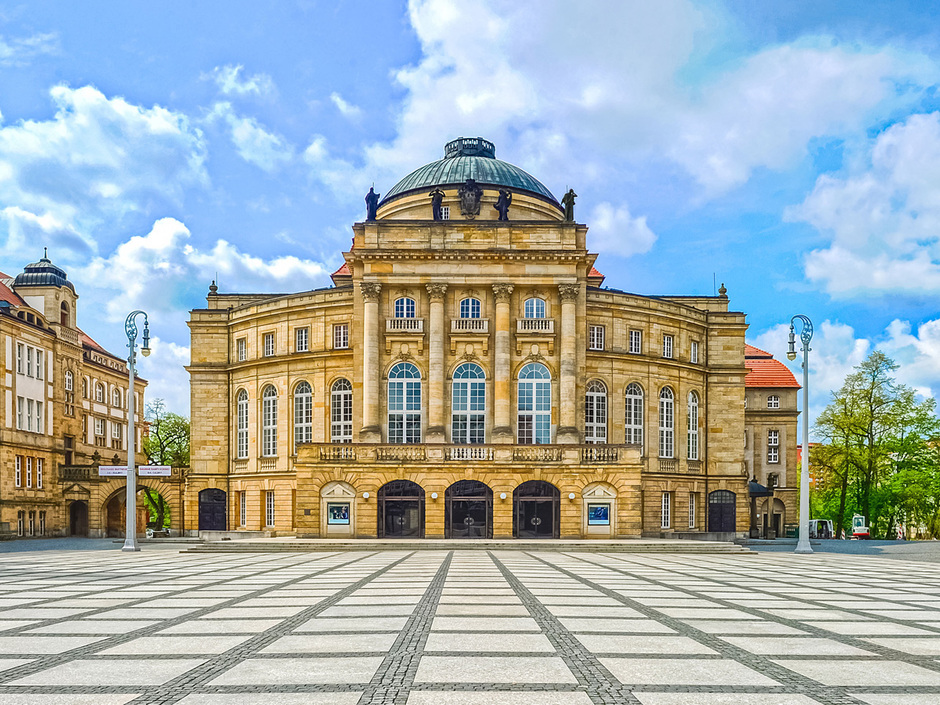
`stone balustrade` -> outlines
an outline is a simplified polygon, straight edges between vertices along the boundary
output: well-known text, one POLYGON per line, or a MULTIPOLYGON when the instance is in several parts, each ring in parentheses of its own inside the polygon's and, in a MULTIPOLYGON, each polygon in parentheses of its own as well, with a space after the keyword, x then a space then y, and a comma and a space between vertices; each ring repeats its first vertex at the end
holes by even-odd
POLYGON ((391 318, 386 320, 386 333, 424 333, 424 319, 418 318, 391 318))
POLYGON ((517 320, 517 334, 535 333, 542 334, 554 334, 554 319, 546 318, 533 318, 529 319, 523 318, 517 320))
POLYGON ((451 334, 470 333, 477 333, 488 334, 488 319, 480 318, 461 318, 459 319, 452 319, 451 324, 451 334))

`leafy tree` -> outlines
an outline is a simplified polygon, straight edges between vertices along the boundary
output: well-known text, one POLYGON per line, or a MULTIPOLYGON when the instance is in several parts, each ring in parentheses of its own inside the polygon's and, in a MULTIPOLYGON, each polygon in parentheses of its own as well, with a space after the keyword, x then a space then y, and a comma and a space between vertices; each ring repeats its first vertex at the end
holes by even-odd
MULTIPOLYGON (((169 465, 173 467, 188 467, 190 460, 190 423, 189 418, 167 411, 164 399, 156 399, 147 405, 146 419, 149 423, 149 433, 144 437, 143 449, 149 463, 157 465, 169 465)), ((169 506, 160 494, 144 486, 141 490, 153 521, 160 527, 170 526, 169 506)))

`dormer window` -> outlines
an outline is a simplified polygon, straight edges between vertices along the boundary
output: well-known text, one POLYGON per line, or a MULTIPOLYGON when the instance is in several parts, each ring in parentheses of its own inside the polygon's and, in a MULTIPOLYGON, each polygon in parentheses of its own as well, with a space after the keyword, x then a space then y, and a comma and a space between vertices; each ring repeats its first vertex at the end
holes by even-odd
POLYGON ((545 300, 538 298, 530 298, 525 301, 524 306, 524 317, 527 319, 540 319, 545 318, 545 300))
POLYGON ((394 310, 395 318, 415 318, 416 314, 416 308, 414 299, 406 297, 401 297, 396 300, 394 304, 394 310))

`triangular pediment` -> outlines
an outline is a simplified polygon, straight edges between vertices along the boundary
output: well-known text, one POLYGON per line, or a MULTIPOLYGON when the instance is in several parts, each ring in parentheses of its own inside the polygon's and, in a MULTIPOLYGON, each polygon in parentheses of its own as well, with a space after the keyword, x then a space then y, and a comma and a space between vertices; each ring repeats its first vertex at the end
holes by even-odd
POLYGON ((596 484, 585 489, 583 493, 583 497, 591 499, 612 499, 616 498, 616 491, 612 488, 602 484, 596 484))
POLYGON ((355 498, 355 490, 346 483, 337 481, 326 484, 321 491, 321 497, 329 499, 350 499, 355 498))
POLYGON ((86 488, 77 484, 73 484, 63 491, 63 497, 72 499, 75 498, 86 499, 90 497, 90 491, 86 488))

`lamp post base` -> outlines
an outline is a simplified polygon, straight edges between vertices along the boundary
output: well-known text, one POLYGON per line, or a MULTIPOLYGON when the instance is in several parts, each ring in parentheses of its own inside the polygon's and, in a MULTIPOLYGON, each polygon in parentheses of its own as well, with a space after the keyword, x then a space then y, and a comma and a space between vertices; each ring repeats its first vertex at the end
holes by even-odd
POLYGON ((137 552, 141 550, 135 539, 126 539, 124 544, 122 548, 122 552, 137 552))
POLYGON ((810 554, 814 553, 808 541, 804 543, 799 541, 794 553, 799 554, 810 554))

